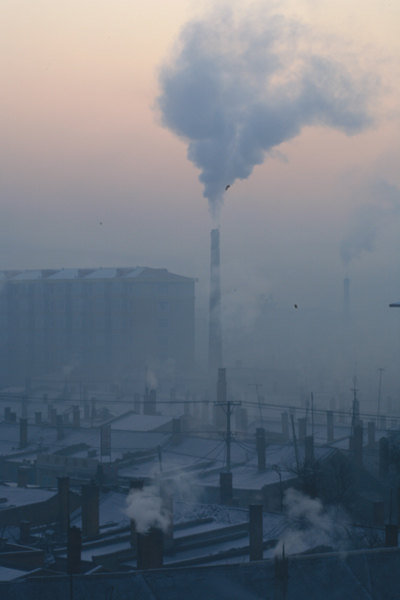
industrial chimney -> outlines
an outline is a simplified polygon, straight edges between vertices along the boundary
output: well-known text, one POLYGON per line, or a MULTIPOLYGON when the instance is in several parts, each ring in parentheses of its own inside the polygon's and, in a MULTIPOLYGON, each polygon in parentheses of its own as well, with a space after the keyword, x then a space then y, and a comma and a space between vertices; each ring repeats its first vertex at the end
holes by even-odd
POLYGON ((213 229, 211 232, 211 258, 210 281, 209 327, 209 345, 208 362, 209 370, 213 372, 222 366, 222 342, 221 319, 221 302, 220 279, 220 236, 219 229, 213 229))
POLYGON ((350 281, 348 277, 344 277, 344 285, 343 306, 343 318, 346 323, 348 322, 350 313, 350 281))

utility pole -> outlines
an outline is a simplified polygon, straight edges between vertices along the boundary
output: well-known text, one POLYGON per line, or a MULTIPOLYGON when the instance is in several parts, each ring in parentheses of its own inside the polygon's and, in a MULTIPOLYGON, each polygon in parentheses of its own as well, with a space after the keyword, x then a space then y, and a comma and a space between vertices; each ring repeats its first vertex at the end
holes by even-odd
POLYGON ((227 451, 226 456, 226 471, 229 473, 231 470, 231 442, 233 439, 233 435, 231 431, 231 416, 233 412, 235 407, 241 405, 241 401, 237 402, 228 401, 225 403, 213 403, 217 406, 221 406, 227 417, 226 433, 223 434, 226 442, 226 447, 227 451))
POLYGON ((379 428, 380 409, 381 391, 382 373, 386 370, 383 368, 378 368, 379 374, 379 378, 378 397, 378 407, 377 414, 378 422, 378 426, 379 428))
POLYGON ((300 471, 300 467, 298 451, 297 442, 294 423, 293 414, 290 415, 291 419, 292 428, 293 436, 293 440, 295 452, 296 463, 298 474, 299 477, 300 471))
POLYGON ((312 426, 312 436, 314 436, 314 396, 312 391, 311 394, 311 408, 312 426))
POLYGON ((264 428, 262 414, 260 399, 259 392, 259 388, 262 387, 262 384, 256 383, 252 384, 248 384, 251 386, 254 386, 256 389, 257 398, 259 409, 261 425, 262 428, 264 428))
POLYGON ((359 391, 356 387, 357 383, 357 379, 355 375, 353 378, 353 385, 354 387, 350 389, 353 393, 352 419, 351 427, 351 431, 353 436, 355 435, 355 427, 358 425, 359 421, 359 402, 357 399, 357 392, 359 391))

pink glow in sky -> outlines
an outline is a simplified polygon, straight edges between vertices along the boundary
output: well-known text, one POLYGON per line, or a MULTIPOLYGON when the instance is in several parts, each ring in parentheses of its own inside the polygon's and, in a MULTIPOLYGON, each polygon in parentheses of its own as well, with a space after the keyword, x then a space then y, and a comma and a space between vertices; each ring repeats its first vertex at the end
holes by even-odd
MULTIPOLYGON (((200 277, 199 296, 207 280, 209 231, 212 225, 196 168, 186 158, 186 144, 161 126, 153 104, 159 92, 158 75, 160 66, 168 60, 184 23, 203 14, 194 1, 104 1, 16 0, 0 6, 2 92, 0 96, 2 218, 0 224, 0 240, 3 268, 149 264, 200 277)), ((220 220, 224 242, 225 284, 229 288, 239 271, 250 270, 249 280, 263 279, 266 294, 272 292, 286 302, 296 292, 299 303, 337 302, 336 289, 345 271, 340 258, 340 245, 363 203, 380 204, 379 185, 384 182, 400 190, 399 153, 399 48, 400 4, 358 0, 294 0, 284 3, 269 3, 269 10, 298 18, 305 29, 303 44, 320 45, 323 38, 327 55, 340 46, 343 60, 348 56, 363 70, 380 79, 379 97, 374 106, 375 125, 350 137, 341 132, 318 126, 304 127, 299 135, 283 143, 248 179, 236 182, 227 195, 220 220)), ((393 301, 399 296, 400 218, 395 212, 378 220, 372 251, 362 250, 347 268, 360 279, 360 298, 369 292, 380 302, 393 301)), ((239 3, 243 14, 252 15, 252 3, 239 3)), ((205 14, 222 3, 209 2, 205 14)))

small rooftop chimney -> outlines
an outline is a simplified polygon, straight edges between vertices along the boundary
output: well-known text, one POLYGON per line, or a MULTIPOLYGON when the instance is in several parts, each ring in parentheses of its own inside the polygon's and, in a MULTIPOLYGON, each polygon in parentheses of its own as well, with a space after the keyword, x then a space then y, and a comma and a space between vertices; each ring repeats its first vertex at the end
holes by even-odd
MULTIPOLYGON (((130 543, 131 547, 136 549, 137 545, 137 538, 136 523, 132 518, 130 521, 130 543)), ((143 489, 144 485, 144 479, 136 479, 130 481, 130 493, 134 493, 143 489)))
POLYGON ((304 441, 305 445, 305 459, 306 463, 313 463, 314 461, 314 436, 310 435, 306 436, 304 441))
POLYGON ((288 596, 288 581, 289 577, 288 572, 288 559, 285 555, 284 546, 283 548, 281 556, 277 555, 275 556, 274 581, 274 600, 287 600, 288 596))
POLYGON ((393 547, 398 547, 398 526, 399 525, 390 523, 385 525, 385 546, 386 548, 393 547))
MULTIPOLYGON (((218 368, 217 393, 217 404, 227 404, 227 391, 226 372, 226 368, 218 368)), ((214 424, 218 427, 225 427, 225 412, 221 406, 217 405, 218 406, 214 406, 214 424)))
POLYGON ((68 529, 67 554, 67 573, 70 575, 79 574, 81 571, 81 550, 82 546, 81 539, 81 531, 78 527, 74 526, 68 529))
POLYGON ((31 525, 30 521, 28 521, 22 520, 24 521, 20 521, 20 543, 23 544, 29 544, 30 540, 30 529, 31 525))
POLYGON ((75 405, 71 408, 73 408, 73 427, 78 428, 80 427, 80 409, 79 405, 75 405))
POLYGON ((59 528, 61 533, 68 533, 69 517, 69 477, 65 476, 61 476, 57 477, 58 485, 58 518, 59 528))
POLYGON ((263 560, 263 504, 251 504, 249 507, 249 553, 250 561, 263 560))
POLYGON ((379 476, 382 478, 386 478, 388 474, 389 466, 389 445, 387 437, 381 437, 379 443, 379 476))
POLYGON ((57 415, 56 418, 57 436, 57 440, 61 440, 64 439, 63 417, 63 415, 57 415))
POLYGON ((89 484, 82 485, 82 536, 89 538, 95 538, 99 533, 99 487, 93 481, 89 484))
POLYGON ((28 444, 28 419, 26 418, 20 418, 20 447, 21 449, 25 448, 28 444))
POLYGON ((368 447, 372 449, 375 448, 375 423, 375 421, 368 422, 368 447))
POLYGON ((141 400, 140 393, 136 392, 134 394, 134 411, 139 414, 141 414, 141 400))
POLYGON ((164 536, 163 541, 164 549, 171 549, 174 545, 173 517, 174 508, 173 501, 173 484, 172 480, 166 480, 164 479, 160 481, 160 494, 162 502, 162 510, 164 514, 168 520, 168 524, 164 532, 164 536))
POLYGON ((307 419, 304 417, 298 419, 298 428, 299 442, 304 444, 305 438, 307 434, 307 419))
POLYGON ((220 472, 220 500, 221 504, 232 504, 233 498, 233 493, 232 472, 220 472))
POLYGON ((155 415, 156 413, 156 399, 157 397, 156 390, 152 389, 150 390, 146 387, 145 391, 143 407, 143 414, 146 415, 155 415))
POLYGON ((216 368, 222 367, 222 339, 221 316, 221 302, 220 279, 220 233, 218 228, 211 231, 211 257, 210 280, 209 324, 209 340, 208 363, 209 369, 212 373, 216 368))
POLYGON ((140 570, 161 568, 163 565, 163 533, 160 528, 152 527, 145 533, 137 533, 137 568, 140 570))
POLYGON ((287 411, 285 411, 281 413, 282 423, 282 441, 285 442, 289 440, 289 415, 287 411))
POLYGON ((265 436, 265 428, 256 428, 256 448, 258 460, 258 470, 266 470, 266 457, 265 453, 266 449, 265 436))

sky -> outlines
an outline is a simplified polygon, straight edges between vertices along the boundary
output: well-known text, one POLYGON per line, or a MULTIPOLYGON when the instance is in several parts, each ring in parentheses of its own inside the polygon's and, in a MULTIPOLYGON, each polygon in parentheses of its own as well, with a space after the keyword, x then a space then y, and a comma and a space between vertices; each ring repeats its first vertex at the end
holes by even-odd
POLYGON ((197 293, 199 308, 207 306, 210 229, 221 226, 222 288, 227 307, 256 306, 255 297, 272 295, 282 307, 342 309, 342 278, 350 276, 353 310, 382 315, 386 326, 400 329, 398 316, 387 309, 389 303, 400 299, 400 240, 399 99, 400 2, 370 0, 289 0, 285 2, 196 3, 191 0, 106 1, 15 0, 0 3, 1 82, 0 105, 1 150, 0 171, 1 208, 0 245, 3 269, 145 265, 199 278, 197 293), (235 136, 235 150, 228 156, 222 138, 207 140, 215 155, 213 181, 203 197, 201 160, 208 161, 210 146, 200 147, 207 127, 216 124, 206 113, 213 98, 219 104, 218 123, 235 136), (255 163, 237 166, 245 148, 255 163))

